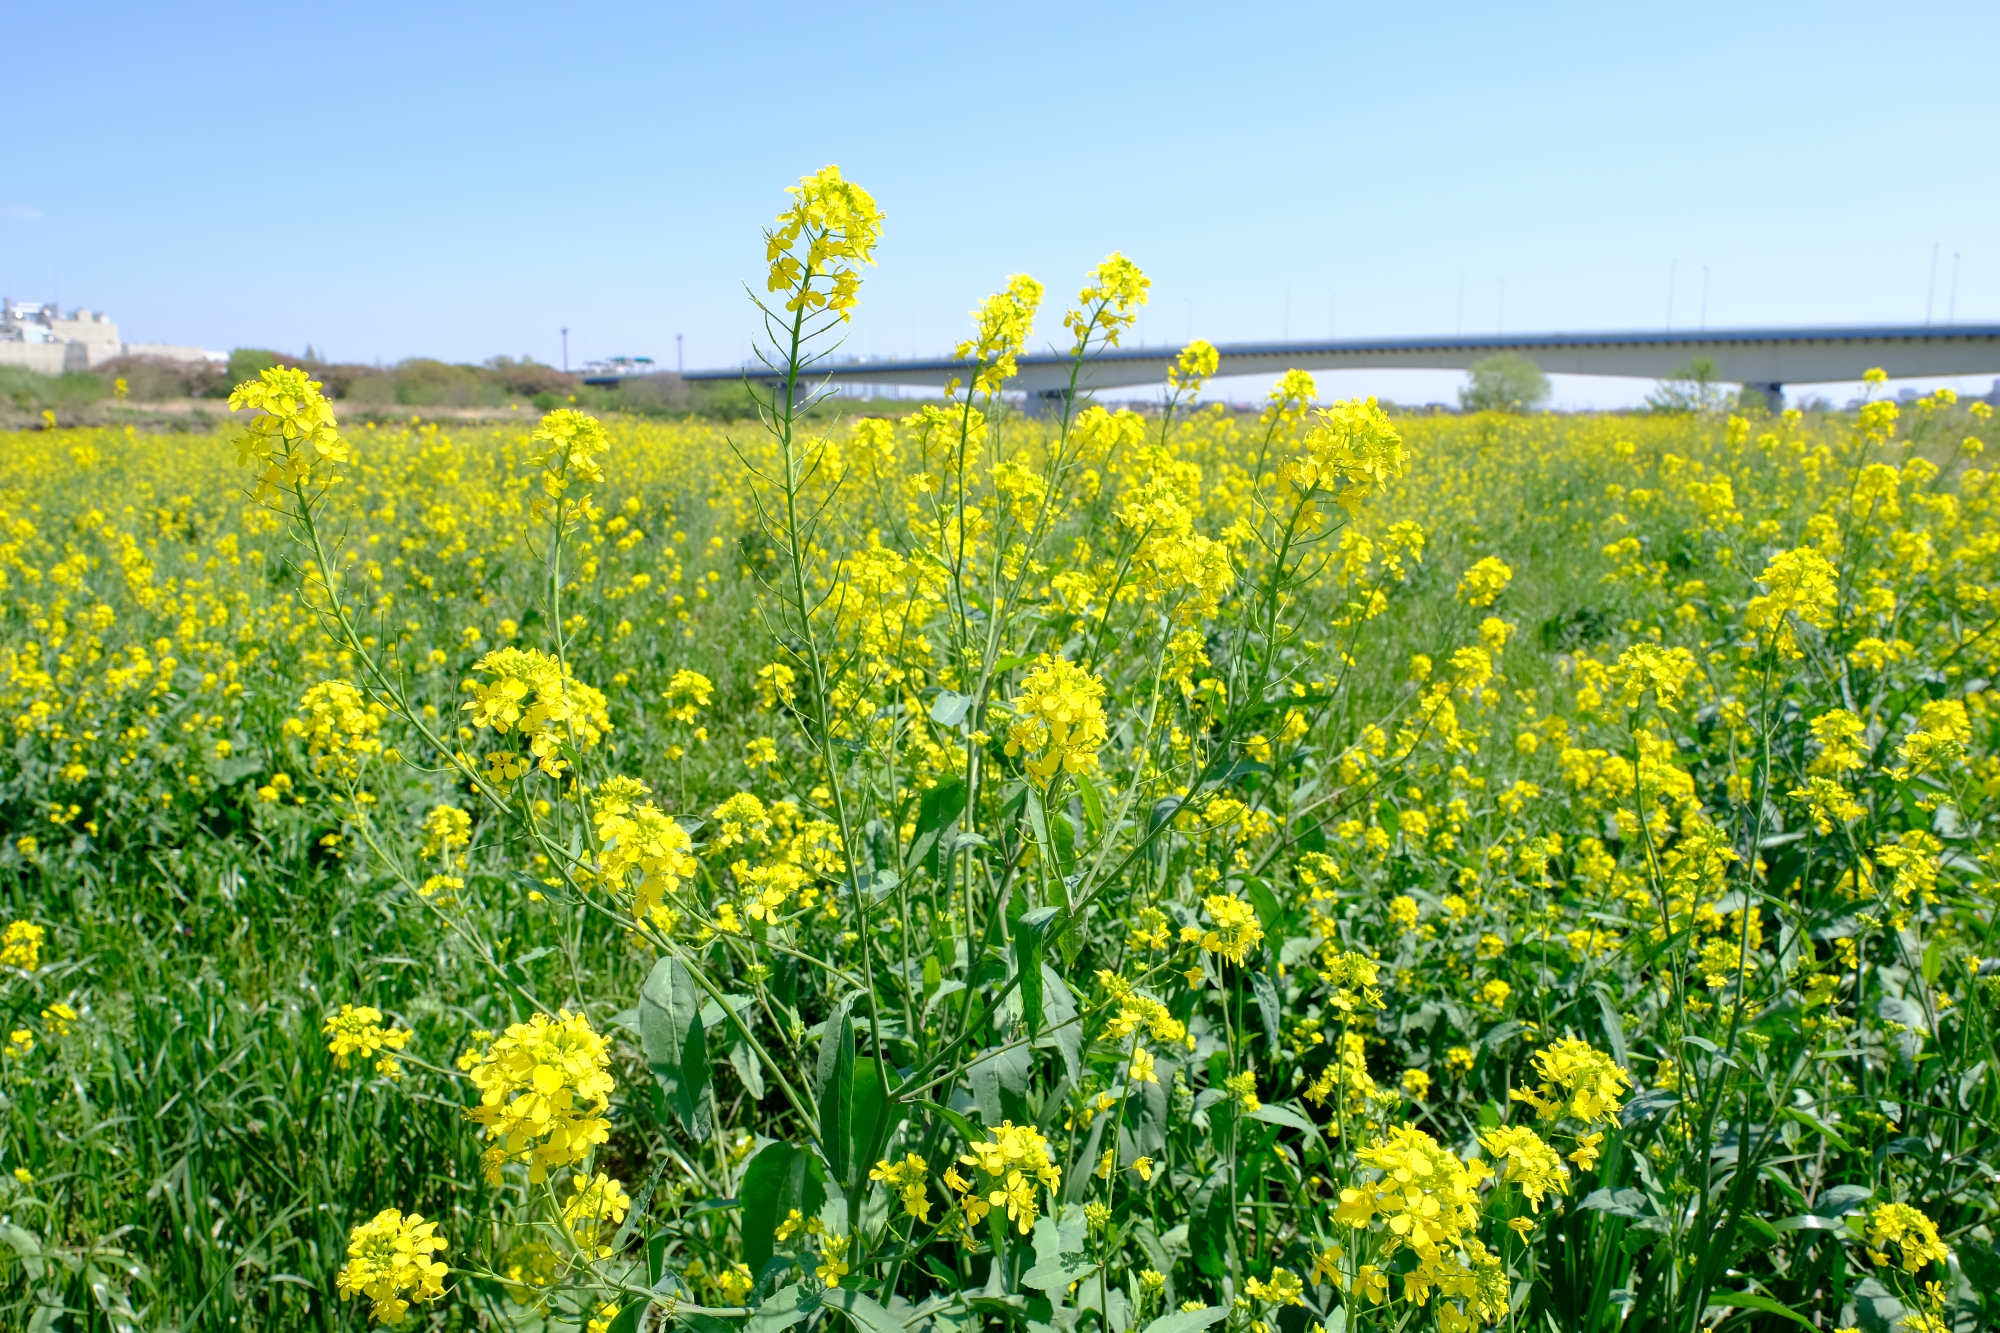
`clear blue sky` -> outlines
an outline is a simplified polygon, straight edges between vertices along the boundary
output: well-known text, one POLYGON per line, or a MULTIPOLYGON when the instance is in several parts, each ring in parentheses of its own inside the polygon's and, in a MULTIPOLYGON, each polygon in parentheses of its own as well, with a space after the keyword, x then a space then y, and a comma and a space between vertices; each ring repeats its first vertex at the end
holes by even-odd
MULTIPOLYGON (((1811 4, 931 5, 8 5, 0 15, 11 126, 0 159, 0 290, 110 310, 129 339, 316 349, 339 360, 561 354, 557 329, 570 327, 570 359, 647 353, 671 365, 679 332, 689 368, 740 361, 753 326, 740 285, 760 268, 759 230, 798 175, 833 161, 877 194, 889 223, 851 335, 856 352, 937 352, 963 333, 969 308, 1014 270, 1035 273, 1060 300, 1099 256, 1121 248, 1154 277, 1147 341, 1424 333, 1661 327, 1669 316, 1680 326, 1709 325, 1918 320, 1946 318, 1957 252, 1956 318, 2000 320, 1999 4, 1811 4)), ((1444 398, 1454 377, 1377 375, 1330 387, 1444 398)), ((1637 389, 1570 380, 1558 399, 1599 402, 1637 389)))

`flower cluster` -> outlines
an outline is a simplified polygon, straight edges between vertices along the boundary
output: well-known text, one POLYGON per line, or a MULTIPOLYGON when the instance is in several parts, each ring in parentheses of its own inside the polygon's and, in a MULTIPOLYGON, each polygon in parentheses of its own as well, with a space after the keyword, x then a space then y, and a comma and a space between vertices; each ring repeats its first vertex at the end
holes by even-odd
MULTIPOLYGON (((347 1069, 352 1058, 373 1059, 380 1050, 401 1051, 414 1034, 409 1030, 382 1026, 384 1014, 374 1007, 343 1004, 337 1014, 330 1015, 323 1021, 322 1034, 328 1041, 328 1048, 337 1069, 347 1069)), ((393 1055, 385 1055, 375 1063, 376 1072, 391 1079, 401 1078, 401 1066, 393 1055)))
POLYGON ((1028 274, 1013 274, 1003 290, 985 299, 974 313, 977 330, 975 338, 959 343, 953 352, 956 360, 973 362, 979 367, 974 375, 973 392, 985 395, 995 394, 1017 372, 1017 357, 1030 335, 1034 317, 1043 295, 1043 286, 1028 274))
POLYGON ((370 1222, 352 1228, 345 1263, 337 1276, 337 1291, 343 1300, 359 1295, 372 1301, 371 1316, 378 1323, 393 1325, 403 1322, 412 1304, 423 1304, 443 1298, 447 1264, 433 1257, 449 1248, 446 1241, 435 1234, 437 1224, 390 1207, 378 1213, 370 1222))
POLYGON ((1227 894, 1206 896, 1203 900, 1204 909, 1215 928, 1204 932, 1193 926, 1183 928, 1182 938, 1205 951, 1218 953, 1232 963, 1241 966, 1251 950, 1263 940, 1264 933, 1255 909, 1245 900, 1227 894))
POLYGON ((235 439, 240 463, 258 466, 255 497, 261 501, 273 500, 280 492, 333 481, 332 466, 350 461, 350 444, 340 436, 330 400, 321 391, 323 386, 302 369, 274 366, 261 371, 258 378, 238 384, 228 399, 231 412, 250 408, 260 413, 247 421, 235 439))
POLYGON ((1198 393, 1207 379, 1214 375, 1219 366, 1219 353, 1213 345, 1204 340, 1197 339, 1184 346, 1168 369, 1168 383, 1175 391, 1191 395, 1198 393))
POLYGON ((1381 1217, 1388 1235, 1385 1256, 1407 1247, 1415 1253, 1417 1266, 1404 1274, 1405 1298, 1418 1305, 1426 1302, 1435 1288, 1462 1302, 1440 1308, 1440 1324, 1465 1328, 1470 1317, 1494 1321, 1507 1310, 1508 1283, 1501 1261, 1478 1239, 1478 1185, 1489 1174, 1481 1161, 1465 1162, 1420 1130, 1406 1124, 1357 1154, 1360 1161, 1382 1173, 1377 1181, 1342 1188, 1334 1219, 1351 1228, 1362 1229, 1381 1217))
POLYGON ((13 967, 32 972, 39 966, 41 950, 46 937, 44 928, 32 922, 16 920, 8 923, 4 932, 0 932, 0 966, 13 967))
POLYGON ((794 313, 823 309, 849 319, 860 285, 859 265, 871 264, 884 219, 872 196, 858 184, 844 180, 838 167, 830 165, 787 190, 795 200, 765 235, 769 271, 766 290, 787 293, 785 308, 794 313), (825 289, 815 285, 815 279, 831 280, 825 289))
POLYGON ((1048 1188, 1052 1201, 1061 1181, 1061 1167, 1054 1162, 1047 1139, 1034 1126, 1017 1126, 1005 1120, 998 1129, 988 1129, 989 1140, 971 1145, 968 1153, 959 1157, 959 1164, 973 1168, 973 1179, 962 1177, 954 1167, 945 1173, 944 1183, 962 1196, 962 1224, 968 1239, 973 1239, 972 1230, 994 1209, 1002 1209, 1023 1236, 1031 1232, 1040 1209, 1038 1186, 1048 1188))
POLYGON ((1879 1267, 1890 1263, 1890 1248, 1895 1246, 1903 1272, 1915 1273, 1930 1262, 1947 1263, 1951 1255, 1940 1237, 1934 1222, 1918 1209, 1902 1202, 1876 1206, 1869 1215, 1866 1232, 1870 1260, 1879 1267))
MULTIPOLYGON (((1302 443, 1306 451, 1286 464, 1282 474, 1306 499, 1324 493, 1352 516, 1366 500, 1402 474, 1408 457, 1400 434, 1372 397, 1364 400, 1346 401, 1318 411, 1302 443)), ((1308 516, 1316 516, 1317 510, 1307 510, 1308 516)))
POLYGON ((666 901, 698 870, 688 832, 675 820, 646 799, 648 788, 636 779, 621 776, 606 780, 592 793, 592 813, 601 850, 592 875, 599 882, 631 890, 633 916, 670 933, 679 915, 666 901))
POLYGON ((910 1152, 900 1163, 885 1158, 871 1169, 869 1180, 884 1183, 902 1204, 905 1214, 927 1223, 931 1205, 927 1193, 928 1165, 921 1156, 910 1152))
MULTIPOLYGON (((605 698, 597 689, 577 681, 563 664, 544 652, 507 647, 485 654, 474 668, 490 680, 464 682, 473 700, 463 706, 476 730, 490 728, 503 736, 513 731, 529 750, 529 762, 551 777, 560 776, 568 764, 560 755, 566 747, 582 750, 596 745, 611 728, 605 698)), ((502 761, 514 759, 514 755, 488 756, 489 766, 509 772, 502 761)))
POLYGON ((1744 625, 1762 632, 1764 640, 1784 658, 1799 658, 1795 622, 1823 628, 1830 624, 1838 598, 1838 572, 1817 549, 1805 547, 1773 555, 1758 579, 1770 591, 1750 598, 1744 609, 1744 625))
POLYGON ((1536 1053, 1532 1063, 1541 1080, 1538 1087, 1511 1090, 1511 1097, 1535 1107, 1541 1120, 1550 1122, 1568 1115, 1588 1125, 1612 1121, 1621 1110, 1621 1096, 1631 1086, 1628 1074, 1609 1057, 1578 1038, 1563 1038, 1536 1053))
POLYGON ((1487 556, 1474 563, 1462 573, 1456 594, 1471 607, 1480 608, 1491 606, 1514 578, 1512 569, 1497 557, 1487 556))
POLYGON ((554 1017, 537 1013, 529 1022, 512 1025, 467 1067, 471 1080, 482 1096, 480 1105, 466 1112, 467 1118, 486 1127, 486 1137, 500 1141, 481 1158, 488 1181, 498 1185, 505 1162, 526 1157, 534 1184, 543 1181, 551 1168, 583 1162, 592 1147, 607 1140, 610 1128, 605 1117, 614 1083, 610 1070, 609 1041, 593 1031, 586 1017, 564 1009, 554 1017))
POLYGON ((700 673, 684 668, 676 670, 662 698, 669 704, 666 715, 673 720, 685 724, 693 724, 697 719, 700 709, 708 706, 713 696, 713 683, 700 673))
POLYGON ((1543 1199, 1548 1193, 1564 1194, 1568 1193, 1568 1173, 1559 1154, 1532 1129, 1525 1126, 1504 1126, 1478 1135, 1480 1144, 1501 1166, 1501 1178, 1518 1186, 1535 1211, 1539 1211, 1543 1199))
POLYGON ((544 415, 531 440, 537 447, 529 454, 529 464, 543 468, 542 483, 546 498, 561 498, 574 481, 601 482, 605 479, 600 458, 610 446, 602 424, 595 418, 573 409, 557 409, 544 415))
POLYGON ((1060 773, 1089 773, 1097 767, 1098 753, 1108 738, 1102 703, 1106 687, 1096 676, 1064 659, 1044 654, 1037 659, 1012 704, 1018 715, 1009 728, 1006 749, 1008 756, 1022 756, 1024 769, 1046 785, 1060 773))
POLYGON ((632 1203, 620 1182, 599 1171, 594 1177, 586 1172, 578 1172, 571 1178, 572 1193, 563 1203, 562 1216, 565 1229, 578 1247, 600 1258, 610 1258, 612 1248, 603 1242, 603 1230, 623 1222, 632 1203))
POLYGON ((1115 251, 1093 270, 1090 282, 1079 292, 1077 308, 1065 313, 1065 326, 1076 336, 1075 350, 1079 355, 1096 339, 1109 346, 1117 346, 1120 332, 1137 322, 1137 308, 1147 303, 1150 281, 1134 262, 1115 251))
POLYGON ((298 706, 299 716, 285 719, 284 734, 302 740, 316 772, 350 782, 358 779, 364 758, 385 755, 379 732, 388 711, 381 703, 369 700, 355 687, 345 680, 331 680, 309 687, 298 706))

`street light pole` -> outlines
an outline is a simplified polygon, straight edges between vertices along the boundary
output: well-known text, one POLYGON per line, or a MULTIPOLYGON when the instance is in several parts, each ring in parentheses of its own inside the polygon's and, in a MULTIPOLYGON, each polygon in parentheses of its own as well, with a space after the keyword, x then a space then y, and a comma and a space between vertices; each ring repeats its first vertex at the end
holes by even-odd
POLYGON ((683 339, 684 335, 676 333, 677 373, 684 372, 683 339))
POLYGON ((567 356, 567 337, 568 329, 565 327, 561 329, 562 345, 562 368, 565 373, 568 373, 567 356))

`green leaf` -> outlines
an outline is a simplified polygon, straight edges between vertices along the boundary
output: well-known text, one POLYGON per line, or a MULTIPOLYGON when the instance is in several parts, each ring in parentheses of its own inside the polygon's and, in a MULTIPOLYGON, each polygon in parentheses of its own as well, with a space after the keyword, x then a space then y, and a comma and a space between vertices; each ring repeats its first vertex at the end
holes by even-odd
POLYGON ((939 843, 945 831, 957 821, 965 809, 968 788, 962 778, 949 777, 921 794, 918 813, 907 862, 913 867, 922 864, 939 843))
POLYGON ((765 1145, 748 1163, 739 1191, 742 1209, 743 1260, 752 1273, 760 1273, 773 1252, 775 1229, 793 1208, 809 1219, 817 1214, 825 1198, 818 1177, 817 1163, 808 1149, 790 1143, 776 1142, 765 1145))
POLYGON ((1029 1053, 1025 1047, 1017 1046, 989 1052, 970 1066, 968 1076, 982 1120, 988 1127, 997 1127, 1004 1119, 1022 1123, 1027 1122, 1026 1092, 1031 1066, 1029 1053))
POLYGON ((850 997, 840 1004, 829 1018, 822 1039, 819 1067, 821 1078, 818 1107, 821 1146, 835 1180, 844 1185, 851 1177, 854 1128, 853 1110, 856 1061, 850 997))
POLYGON ((1716 1293, 1708 1295, 1706 1303, 1710 1306, 1720 1306, 1750 1309, 1787 1318, 1808 1328, 1818 1328, 1812 1322, 1789 1307, 1768 1297, 1752 1293, 1716 1293))
POLYGON ((1629 1065, 1624 1029, 1617 1007, 1608 991, 1602 983, 1594 983, 1592 987, 1598 1002, 1605 1033, 1612 1057, 1621 1068, 1629 1065))
POLYGON ((962 725, 973 701, 973 696, 941 689, 929 712, 931 719, 943 728, 957 728, 962 725))
POLYGON ((1316 1143, 1320 1138, 1320 1131, 1317 1125, 1301 1111, 1285 1104, 1262 1104, 1257 1111, 1250 1113, 1248 1118, 1265 1123, 1302 1130, 1309 1140, 1316 1143))
POLYGON ((1147 1325, 1143 1333, 1196 1333, 1222 1320, 1228 1313, 1228 1307, 1215 1306, 1193 1311, 1177 1311, 1158 1318, 1147 1325))
POLYGON ((1093 837, 1101 836, 1105 825, 1105 811, 1103 799, 1096 786, 1087 774, 1077 774, 1075 778, 1084 809, 1088 828, 1093 837))
POLYGON ((1276 940, 1282 933, 1283 911, 1274 893, 1262 879, 1251 878, 1244 883, 1244 893, 1258 915, 1260 923, 1266 934, 1276 940))
POLYGON ((1059 1218, 1043 1215, 1034 1224, 1033 1243, 1036 1263, 1021 1279, 1021 1285, 1043 1291, 1053 1301, 1061 1301, 1070 1285, 1098 1268, 1085 1251, 1087 1226, 1081 1205, 1067 1204, 1062 1207, 1059 1218))
POLYGON ((859 1292, 843 1288, 827 1290, 822 1299, 826 1307, 839 1310, 863 1333, 904 1333, 903 1325, 885 1308, 873 1299, 859 1292))
POLYGON ((1267 971, 1259 969, 1251 973, 1252 990, 1265 1031, 1275 1050, 1282 1040, 1281 1022, 1282 1003, 1274 981, 1267 971))
POLYGON ((1227 1270, 1230 1235, 1235 1219, 1228 1184, 1224 1182, 1206 1191, 1208 1198, 1204 1200, 1197 1196, 1196 1211, 1189 1224, 1189 1241, 1196 1267, 1206 1275, 1217 1279, 1227 1270))
POLYGON ((985 1135, 961 1113, 931 1101, 917 1100, 909 1104, 941 1118, 961 1135, 967 1145, 984 1141, 985 1135))
POLYGON ((1016 925, 1013 943, 1024 1016, 1031 1037, 1038 1035, 1042 1021, 1043 973, 1041 964, 1050 924, 1061 910, 1054 906, 1044 906, 1024 914, 1016 925))
POLYGON ((895 1127, 904 1117, 902 1107, 891 1103, 882 1079, 882 1071, 871 1057, 856 1060, 851 1080, 846 1114, 850 1137, 848 1149, 849 1174, 840 1179, 844 1190, 850 1197, 858 1197, 864 1188, 870 1168, 877 1161, 895 1127))
POLYGON ((624 1307, 610 1325, 609 1333, 638 1333, 640 1325, 651 1302, 650 1298, 640 1298, 629 1303, 624 1307))
POLYGON ((1081 1044, 1082 1030, 1076 1005, 1067 985, 1046 961, 1040 967, 1042 983, 1041 1013, 1063 1059, 1066 1072, 1073 1083, 1082 1081, 1081 1044))
POLYGON ((1026 808, 1034 837, 1042 855, 1047 859, 1047 863, 1061 871, 1062 864, 1057 855, 1057 849, 1051 837, 1045 809, 1040 793, 1032 787, 1026 787, 1025 792, 1026 808))
POLYGON ((740 1320, 682 1310, 676 1314, 676 1321, 692 1333, 741 1333, 743 1325, 740 1320))
POLYGON ((1141 1155, 1160 1157, 1164 1155, 1170 1107, 1168 1091, 1174 1084, 1176 1062, 1160 1057, 1154 1062, 1158 1083, 1140 1083, 1128 1098, 1124 1112, 1124 1125, 1121 1129, 1121 1161, 1141 1155))
POLYGON ((1781 1233, 1799 1230, 1817 1230, 1832 1231, 1843 1230, 1845 1226, 1844 1222, 1838 1219, 1808 1214, 1803 1214, 1784 1218, 1773 1224, 1774 1230, 1781 1233))
POLYGON ((659 959, 641 990, 639 1012, 641 1046, 650 1069, 664 1093, 667 1105, 690 1134, 704 1138, 709 1132, 709 1066, 703 1025, 700 1018, 701 996, 687 967, 674 957, 659 959))
POLYGON ((16 1251, 22 1260, 24 1268, 31 1279, 40 1280, 46 1265, 39 1239, 17 1224, 9 1222, 0 1225, 0 1239, 16 1251))
POLYGON ((1827 1188, 1818 1195, 1813 1207, 1814 1213, 1823 1217, 1838 1217, 1857 1211, 1874 1196, 1870 1187, 1856 1184, 1839 1184, 1827 1188))
POLYGON ((807 1292, 799 1283, 792 1283, 773 1293, 753 1312, 745 1323, 743 1333, 777 1333, 807 1319, 822 1304, 818 1296, 807 1292))

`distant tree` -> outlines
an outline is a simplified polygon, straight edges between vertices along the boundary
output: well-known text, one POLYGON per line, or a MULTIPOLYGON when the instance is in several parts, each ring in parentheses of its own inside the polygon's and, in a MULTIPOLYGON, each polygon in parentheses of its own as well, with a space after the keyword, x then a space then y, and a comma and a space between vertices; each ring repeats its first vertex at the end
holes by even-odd
POLYGON ((1460 407, 1470 411, 1526 412, 1546 402, 1551 393, 1547 378, 1532 359, 1520 353, 1504 352, 1474 362, 1469 369, 1469 381, 1459 392, 1460 407))
POLYGON ((254 378, 262 371, 276 365, 287 363, 290 359, 282 354, 268 349, 236 348, 230 353, 228 363, 228 376, 231 386, 254 378))
POLYGON ((1712 413, 1721 410, 1729 400, 1718 380, 1717 366, 1711 358, 1695 357, 1686 365, 1671 372, 1645 400, 1649 410, 1658 413, 1712 413))

